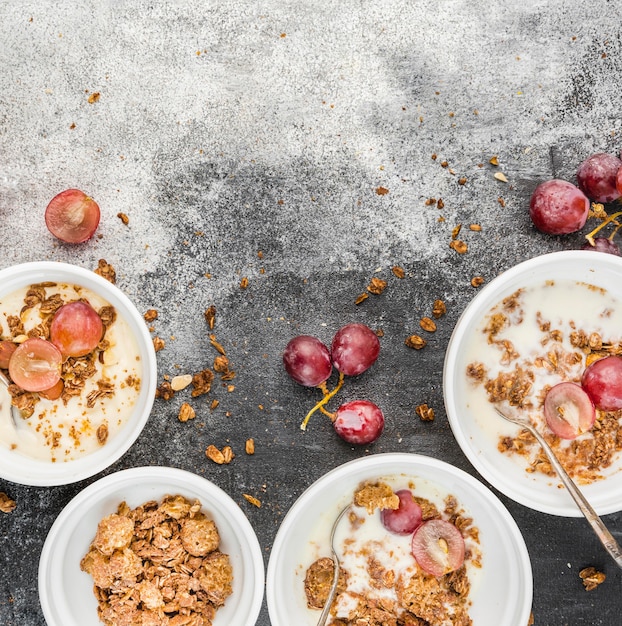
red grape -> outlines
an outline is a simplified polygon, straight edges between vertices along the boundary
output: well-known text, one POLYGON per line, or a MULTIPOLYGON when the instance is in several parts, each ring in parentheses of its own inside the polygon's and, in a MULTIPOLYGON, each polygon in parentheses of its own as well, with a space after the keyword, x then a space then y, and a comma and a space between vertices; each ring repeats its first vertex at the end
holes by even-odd
POLYGON ((375 333, 366 325, 359 323, 350 323, 339 329, 333 339, 331 347, 331 354, 333 362, 338 371, 348 376, 356 376, 368 369, 377 359, 380 351, 380 342, 375 333))
POLYGON ((66 357, 75 357, 84 356, 96 348, 100 341, 103 333, 103 324, 99 315, 88 303, 81 301, 74 301, 64 305, 57 310, 50 325, 50 340, 61 352, 66 357))
POLYGON ((420 525, 414 533, 412 541, 412 552, 419 566, 426 572, 436 577, 440 577, 461 567, 464 561, 465 545, 464 540, 459 530, 450 522, 440 519, 431 519, 420 525))
POLYGON ((50 232, 59 239, 68 243, 81 243, 91 238, 97 228, 100 218, 100 210, 98 204, 83 192, 76 189, 68 189, 55 196, 48 205, 45 212, 45 221, 50 232))
POLYGON ((43 390, 39 391, 39 395, 49 400, 55 400, 59 398, 62 394, 64 390, 64 383, 61 378, 55 385, 48 389, 43 390))
POLYGON ((332 366, 329 352, 326 346, 318 339, 309 335, 300 335, 290 340, 283 353, 283 360, 285 368, 290 377, 303 386, 314 387, 324 382, 331 376, 332 366))
POLYGON ((9 374, 13 382, 26 391, 38 392, 53 387, 60 379, 61 375, 62 355, 56 346, 50 342, 40 338, 30 338, 19 345, 11 357, 9 364, 9 374))
POLYGON ((529 213, 532 221, 539 230, 547 234, 558 235, 566 234, 578 231, 585 225, 590 207, 590 201, 580 189, 566 181, 555 179, 539 184, 531 196, 529 213))
POLYGON ((371 443, 378 439, 384 428, 384 417, 380 408, 371 402, 363 400, 357 400, 342 404, 337 410, 335 419, 333 423, 334 429, 338 436, 350 444, 363 445, 371 443))
POLYGON ((582 162, 577 171, 577 178, 578 186, 592 201, 605 203, 614 201, 621 195, 616 186, 616 177, 622 165, 622 161, 616 156, 604 153, 598 153, 592 155, 582 162))
POLYGON ((618 171, 616 177, 616 188, 618 192, 622 195, 622 166, 618 171))
POLYGON ((611 355, 595 361, 587 367, 582 376, 581 385, 597 408, 603 411, 616 411, 622 408, 622 357, 615 355, 611 355))
POLYGON ((581 249, 584 250, 589 250, 612 254, 618 256, 622 256, 622 254, 618 245, 608 238, 602 237, 597 237, 593 239, 595 245, 591 245, 588 241, 583 245, 581 249))
POLYGON ((544 412, 547 424, 554 434, 563 439, 573 439, 592 428, 596 416, 594 406, 589 396, 579 385, 572 382, 563 382, 554 386, 547 392, 544 403, 544 412))
POLYGON ((383 509, 381 512, 381 521, 383 525, 387 530, 396 534, 407 535, 413 532, 422 522, 422 510, 419 504, 413 499, 412 492, 406 488, 395 492, 400 499, 400 503, 398 509, 383 509))
POLYGON ((4 341, 0 341, 0 368, 4 369, 8 369, 10 357, 11 357, 18 345, 11 341, 7 340, 2 340, 4 341))

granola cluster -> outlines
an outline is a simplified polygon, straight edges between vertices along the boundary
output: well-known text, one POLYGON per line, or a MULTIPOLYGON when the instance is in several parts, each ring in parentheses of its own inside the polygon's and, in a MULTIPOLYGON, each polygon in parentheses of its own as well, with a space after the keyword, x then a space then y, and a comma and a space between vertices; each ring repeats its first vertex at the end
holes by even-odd
MULTIPOLYGON (((365 561, 366 582, 354 581, 354 574, 340 567, 336 596, 331 607, 328 624, 332 626, 368 626, 372 625, 393 626, 473 626, 468 613, 470 584, 465 563, 480 567, 479 534, 471 518, 466 517, 453 496, 446 497, 443 512, 430 500, 414 495, 414 499, 422 508, 423 520, 444 519, 454 524, 473 545, 467 552, 464 566, 439 578, 426 573, 416 565, 414 557, 407 567, 396 559, 391 568, 377 556, 379 552, 391 553, 389 534, 374 541, 371 547, 360 551, 365 561)), ((308 608, 323 609, 333 582, 334 566, 332 558, 322 557, 311 564, 305 573, 304 588, 308 608)), ((388 485, 381 482, 361 485, 354 497, 354 504, 365 508, 369 513, 387 508, 396 509, 399 505, 399 499, 388 485)), ((351 534, 355 533, 366 520, 353 509, 349 514, 351 534)))
POLYGON ((216 524, 201 511, 201 503, 197 500, 192 502, 179 495, 164 497, 161 502, 150 501, 132 510, 125 502, 120 504, 117 511, 101 520, 88 552, 81 561, 81 569, 92 576, 100 621, 109 626, 211 626, 216 613, 232 592, 233 571, 229 556, 219 551, 220 538, 216 524))
MULTIPOLYGON (((521 356, 520 347, 504 337, 503 331, 512 326, 523 323, 522 298, 525 290, 520 289, 503 300, 488 317, 483 330, 485 341, 498 349, 500 370, 492 372, 492 367, 478 361, 468 363, 466 370, 467 378, 476 386, 483 388, 489 401, 493 404, 503 403, 525 412, 539 429, 569 474, 583 485, 602 478, 602 471, 611 465, 617 453, 622 451, 622 411, 597 411, 596 421, 591 431, 572 441, 562 440, 545 426, 543 415, 544 399, 551 385, 547 384, 538 390, 537 382, 540 377, 553 376, 554 380, 578 382, 584 369, 595 360, 614 354, 622 354, 621 344, 606 342, 599 332, 588 332, 571 323, 569 329, 558 327, 540 313, 537 318, 540 350, 537 355, 528 357, 521 356)), ((502 453, 515 454, 527 459, 527 472, 556 476, 556 472, 534 437, 526 430, 521 430, 517 436, 501 436, 497 447, 502 453)))

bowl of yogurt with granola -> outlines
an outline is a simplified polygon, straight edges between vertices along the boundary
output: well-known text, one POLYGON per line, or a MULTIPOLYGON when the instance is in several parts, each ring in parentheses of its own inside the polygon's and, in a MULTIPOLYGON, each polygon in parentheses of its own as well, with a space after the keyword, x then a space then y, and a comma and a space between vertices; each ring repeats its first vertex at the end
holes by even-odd
POLYGON ((478 481, 460 469, 433 458, 415 454, 386 453, 351 461, 333 470, 311 485, 292 506, 276 534, 267 570, 266 595, 272 625, 316 625, 334 579, 334 564, 331 557, 330 536, 332 525, 341 511, 346 511, 336 528, 334 544, 340 563, 336 595, 326 623, 335 626, 351 626, 362 623, 461 625, 466 626, 524 626, 529 620, 532 598, 532 575, 528 553, 517 525, 498 499, 478 481))
POLYGON ((600 515, 622 510, 622 396, 618 405, 599 401, 603 390, 619 395, 615 382, 598 373, 607 362, 622 366, 622 258, 613 255, 579 250, 552 253, 532 258, 504 272, 484 287, 465 309, 455 327, 447 350, 444 368, 444 398, 449 421, 457 441, 476 469, 501 492, 526 506, 547 513, 564 516, 582 515, 554 472, 533 436, 499 417, 495 408, 529 419, 542 435, 600 515))
POLYGON ((0 476, 17 483, 44 486, 75 482, 96 474, 120 458, 138 437, 148 418, 155 394, 156 368, 154 348, 144 321, 130 300, 113 284, 94 272, 69 264, 53 262, 34 262, 0 270, 0 369, 9 384, 0 384, 0 476))

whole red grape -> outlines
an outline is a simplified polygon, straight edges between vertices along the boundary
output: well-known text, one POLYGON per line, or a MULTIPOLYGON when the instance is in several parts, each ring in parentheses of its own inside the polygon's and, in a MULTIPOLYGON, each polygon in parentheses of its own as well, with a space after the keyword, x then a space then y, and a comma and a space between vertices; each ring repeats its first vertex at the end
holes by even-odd
POLYGON ((363 400, 357 400, 343 404, 337 409, 335 419, 333 425, 335 432, 344 440, 349 443, 359 445, 363 445, 371 443, 378 439, 384 428, 385 419, 382 412, 379 407, 371 402, 363 400))
POLYGON ((598 153, 592 155, 582 162, 577 171, 577 182, 580 189, 593 201, 604 203, 611 202, 619 198, 621 194, 616 185, 616 179, 618 172, 622 166, 622 161, 616 156, 604 153, 598 153))
POLYGON ((303 386, 314 387, 324 382, 329 378, 332 371, 332 365, 328 349, 319 339, 310 335, 299 335, 290 340, 283 353, 283 362, 286 370, 290 377, 303 386))
POLYGON ((609 239, 605 237, 597 237, 593 240, 595 245, 591 245, 588 241, 583 245, 581 249, 584 250, 598 251, 600 252, 607 253, 619 256, 622 256, 622 254, 618 245, 609 239))
POLYGON ((588 366, 584 372, 581 381, 582 386, 589 396, 596 407, 603 411, 616 411, 622 409, 622 357, 615 355, 611 355, 595 361, 588 366))
POLYGON ((532 221, 539 230, 547 234, 556 235, 568 234, 579 230, 584 226, 587 219, 590 206, 590 201, 582 191, 567 181, 555 179, 539 184, 531 196, 529 213, 532 221))
POLYGON ((368 327, 361 323, 350 323, 339 329, 333 339, 331 347, 331 356, 334 364, 338 371, 348 376, 356 376, 368 369, 377 359, 380 351, 380 343, 376 334, 368 327))

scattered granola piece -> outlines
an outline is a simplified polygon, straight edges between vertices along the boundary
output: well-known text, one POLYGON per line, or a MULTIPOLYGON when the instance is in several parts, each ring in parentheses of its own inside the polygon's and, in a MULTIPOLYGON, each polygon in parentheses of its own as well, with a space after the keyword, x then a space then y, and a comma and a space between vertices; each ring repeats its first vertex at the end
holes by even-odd
POLYGON ((259 508, 261 507, 261 501, 258 499, 248 494, 244 493, 243 492, 243 497, 251 504, 256 507, 259 508))
POLYGON ((505 207, 506 205, 505 199, 499 196, 497 200, 501 207, 505 207))
POLYGON ((165 346, 165 341, 159 337, 158 338, 157 336, 153 338, 153 342, 154 350, 157 352, 161 351, 165 346))
POLYGON ((99 444, 103 446, 106 442, 109 434, 108 426, 105 422, 97 428, 96 435, 99 444))
POLYGON ((117 217, 121 220, 124 225, 128 225, 129 223, 129 218, 126 213, 119 212, 117 215, 117 217))
POLYGON ((225 463, 225 457, 222 451, 220 451, 217 447, 212 444, 210 444, 207 448, 205 453, 208 458, 214 462, 220 465, 225 463))
POLYGON ((366 292, 362 293, 355 299, 355 305, 358 305, 365 301, 369 296, 368 293, 364 293, 366 292))
POLYGON ((210 404, 210 410, 212 411, 216 409, 219 405, 220 403, 218 399, 213 399, 210 404))
POLYGON ((215 323, 216 309, 214 305, 210 305, 204 312, 204 316, 210 330, 213 330, 215 323))
POLYGON ((249 279, 247 277, 243 277, 240 282, 240 287, 241 289, 245 289, 247 288, 249 283, 249 279))
POLYGON ((416 415, 417 414, 421 420, 426 422, 433 421, 435 416, 434 408, 429 407, 426 403, 419 405, 415 408, 416 415))
POLYGON ((380 186, 376 188, 376 194, 381 196, 386 195, 389 193, 389 189, 386 188, 382 186, 380 186))
POLYGON ((397 278, 402 279, 405 277, 405 271, 402 267, 398 266, 393 266, 391 269, 392 272, 397 278))
POLYGON ((247 455, 253 455, 255 452, 255 446, 254 439, 250 438, 246 440, 245 445, 245 451, 247 455))
POLYGON ((433 333, 437 330, 437 326, 436 324, 431 318, 427 317, 423 317, 420 321, 420 325, 423 330, 433 333))
POLYGON ((100 97, 100 92, 94 92, 90 94, 88 98, 88 102, 89 104, 93 104, 99 101, 100 97))
POLYGON ((593 567, 589 567, 582 569, 579 573, 580 578, 581 578, 586 591, 590 591, 594 589, 604 582, 607 576, 604 573, 597 570, 593 567))
POLYGON ((439 198, 437 201, 437 209, 441 210, 442 209, 445 207, 445 204, 442 198, 439 198))
POLYGON ((229 372, 229 359, 225 356, 221 355, 214 358, 213 367, 215 372, 223 374, 229 372))
POLYGON ((489 161, 491 165, 497 166, 499 165, 499 161, 497 156, 495 155, 491 157, 489 161))
POLYGON ((474 232, 481 232, 482 228, 480 224, 479 224, 474 223, 469 225, 469 229, 474 232))
POLYGON ((164 381, 156 388, 155 397, 157 398, 161 398, 166 401, 170 400, 174 395, 175 393, 168 381, 164 381))
POLYGON ((422 349, 428 342, 419 335, 414 334, 406 338, 405 345, 411 348, 418 350, 422 349))
POLYGON ((455 240, 459 234, 461 230, 462 226, 461 224, 457 224, 452 230, 451 237, 452 240, 455 240))
POLYGON ((150 323, 151 322, 158 318, 158 311, 155 309, 150 309, 145 312, 143 316, 146 322, 150 323))
POLYGON ((377 277, 372 277, 371 281, 367 287, 367 291, 375 295, 379 295, 383 292, 387 285, 387 281, 384 280, 377 277))
POLYGON ((479 287, 485 282, 483 277, 481 276, 476 276, 472 278, 470 282, 472 286, 476 288, 479 287))
POLYGON ((450 242, 449 246, 453 249, 459 254, 463 254, 467 252, 468 248, 467 244, 464 241, 455 239, 450 242))
POLYGON ((437 299, 433 302, 432 313, 433 317, 437 319, 443 316, 447 312, 446 306, 443 300, 437 299))
POLYGON ((458 180, 458 184, 461 185, 465 185, 467 181, 467 179, 466 177, 462 177, 458 180))
POLYGON ((174 377, 171 381, 171 388, 175 391, 179 391, 184 389, 190 385, 192 381, 192 375, 188 374, 183 375, 178 375, 174 377))
POLYGON ((498 172, 494 174, 494 178, 502 182, 507 183, 508 181, 507 177, 501 172, 498 172))
POLYGON ((193 398, 207 393, 210 391, 212 382, 214 378, 214 374, 210 369, 205 369, 193 375, 192 380, 192 384, 194 388, 191 394, 193 398))
POLYGON ((93 271, 97 274, 101 276, 113 284, 117 283, 116 282, 116 272, 112 265, 108 264, 103 258, 98 261, 98 267, 93 271))
POLYGON ((233 459, 235 455, 234 454, 231 447, 230 446, 227 446, 223 447, 222 452, 225 464, 229 464, 233 459))
POLYGON ((179 421, 186 422, 196 417, 196 413, 192 406, 187 403, 183 403, 180 407, 179 411, 178 416, 179 421))
POLYGON ((224 356, 226 353, 224 347, 218 342, 213 334, 209 336, 210 340, 210 345, 217 350, 220 354, 224 356))
POLYGON ((16 507, 16 502, 12 499, 4 492, 0 492, 0 511, 4 513, 9 513, 13 511, 16 507))

